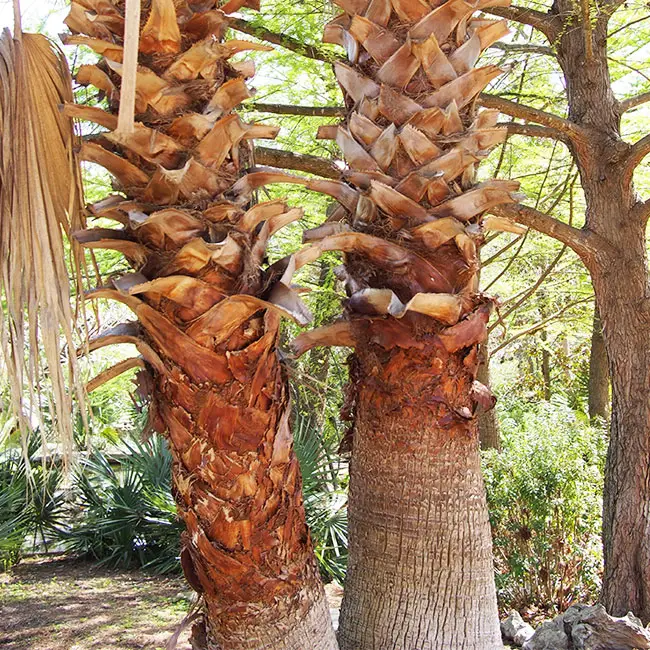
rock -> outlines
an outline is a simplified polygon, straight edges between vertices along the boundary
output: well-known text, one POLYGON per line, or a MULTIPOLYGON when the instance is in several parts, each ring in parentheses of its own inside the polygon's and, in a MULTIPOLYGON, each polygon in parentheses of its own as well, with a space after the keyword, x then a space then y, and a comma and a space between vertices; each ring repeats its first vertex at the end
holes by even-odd
POLYGON ((512 610, 504 621, 501 622, 501 630, 504 640, 511 641, 516 645, 521 646, 533 636, 534 632, 533 628, 525 622, 516 610, 512 610))
POLYGON ((572 642, 576 650, 643 650, 650 649, 650 631, 643 628, 642 622, 630 613, 626 617, 616 618, 609 616, 602 605, 583 608, 577 617, 571 631, 572 642))
POLYGON ((523 646, 523 650, 569 650, 569 639, 564 631, 562 621, 558 624, 554 621, 548 621, 541 624, 537 629, 534 634, 523 646))
POLYGON ((518 646, 523 646, 527 641, 531 639, 535 632, 533 628, 529 624, 525 623, 523 628, 522 628, 514 635, 513 643, 518 646))

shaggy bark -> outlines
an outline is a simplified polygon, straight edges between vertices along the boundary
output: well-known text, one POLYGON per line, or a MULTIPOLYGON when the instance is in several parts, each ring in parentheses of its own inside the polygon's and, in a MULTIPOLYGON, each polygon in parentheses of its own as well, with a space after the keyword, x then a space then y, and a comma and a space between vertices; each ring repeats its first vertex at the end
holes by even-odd
POLYGON ((214 2, 188 3, 159 0, 143 3, 136 99, 136 122, 133 134, 115 131, 122 72, 123 2, 84 0, 83 6, 73 1, 67 24, 74 33, 67 42, 87 45, 105 57, 99 66, 81 66, 76 80, 95 85, 108 100, 109 110, 68 105, 68 113, 110 129, 82 146, 81 157, 104 166, 114 176, 117 193, 89 208, 93 216, 113 220, 123 227, 89 229, 75 235, 85 246, 122 251, 135 270, 92 292, 90 297, 114 299, 127 305, 139 319, 107 332, 92 343, 91 350, 115 343, 133 343, 143 357, 118 368, 144 366, 140 384, 151 393, 150 426, 167 435, 174 459, 173 481, 178 510, 187 528, 183 536, 181 563, 190 585, 204 597, 204 619, 193 638, 208 649, 332 650, 337 647, 305 520, 299 467, 292 445, 287 381, 277 353, 280 315, 288 315, 304 324, 309 314, 289 286, 290 271, 281 278, 267 276, 261 269, 269 236, 302 215, 279 200, 252 206, 248 198, 267 178, 245 176, 242 172, 251 162, 250 138, 276 136, 274 127, 244 124, 232 111, 250 95, 244 80, 251 70, 245 63, 229 64, 231 55, 261 46, 241 41, 222 41, 229 21, 224 11, 237 11, 245 2, 232 0, 218 10, 214 2))

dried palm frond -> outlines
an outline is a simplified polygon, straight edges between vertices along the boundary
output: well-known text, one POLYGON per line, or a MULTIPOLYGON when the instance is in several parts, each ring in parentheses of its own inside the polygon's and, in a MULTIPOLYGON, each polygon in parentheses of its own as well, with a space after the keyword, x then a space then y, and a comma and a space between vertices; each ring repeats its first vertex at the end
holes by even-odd
POLYGON ((60 111, 60 105, 72 101, 71 77, 63 53, 41 34, 22 34, 16 40, 6 29, 0 37, 0 132, 3 136, 0 151, 0 295, 5 303, 1 329, 2 353, 12 394, 12 407, 24 433, 39 421, 39 411, 44 399, 41 390, 43 379, 51 385, 50 411, 53 427, 60 437, 65 451, 70 451, 73 437, 69 386, 75 383, 76 371, 74 355, 63 353, 74 349, 72 327, 73 318, 64 234, 82 228, 80 179, 73 153, 74 134, 71 120, 60 111))

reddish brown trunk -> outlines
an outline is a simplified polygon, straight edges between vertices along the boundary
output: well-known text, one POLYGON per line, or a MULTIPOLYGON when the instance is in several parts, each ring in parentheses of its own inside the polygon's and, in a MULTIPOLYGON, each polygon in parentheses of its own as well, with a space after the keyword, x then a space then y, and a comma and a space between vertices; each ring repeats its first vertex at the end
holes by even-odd
POLYGON ((373 345, 359 347, 352 367, 358 393, 350 485, 350 559, 339 633, 340 647, 345 650, 436 650, 443 648, 458 650, 494 650, 501 647, 494 582, 491 535, 481 474, 476 420, 467 415, 473 406, 470 396, 476 361, 476 347, 449 354, 435 337, 425 338, 416 347, 387 351, 373 345))
POLYGON ((233 110, 251 94, 245 83, 251 67, 229 61, 235 53, 259 47, 242 41, 222 41, 229 21, 223 11, 234 12, 250 1, 231 0, 217 10, 214 1, 191 3, 157 0, 143 2, 136 105, 137 120, 133 134, 115 132, 121 81, 124 27, 122 0, 73 3, 67 22, 71 29, 94 37, 74 36, 68 41, 87 45, 106 56, 101 67, 81 66, 77 80, 99 87, 107 96, 109 112, 90 107, 66 107, 71 113, 109 129, 84 144, 82 158, 103 165, 115 178, 115 185, 122 193, 90 207, 94 216, 113 220, 124 227, 91 229, 76 235, 88 247, 115 249, 124 254, 137 272, 111 278, 114 288, 101 288, 91 295, 123 302, 140 321, 127 323, 92 343, 92 349, 115 343, 133 343, 143 357, 130 363, 146 367, 142 382, 152 390, 151 424, 168 435, 174 459, 174 491, 180 515, 187 526, 180 558, 189 583, 204 596, 203 625, 196 632, 197 643, 210 650, 334 650, 336 642, 305 519, 299 470, 289 424, 288 386, 277 353, 280 314, 307 321, 306 310, 289 287, 291 277, 268 277, 262 269, 268 238, 303 214, 278 200, 252 206, 250 196, 267 178, 244 173, 251 160, 250 138, 273 138, 278 131, 270 126, 244 124, 233 110), (89 20, 88 6, 95 7, 98 13, 89 20))
POLYGON ((183 566, 193 587, 202 593, 206 604, 209 648, 303 650, 308 647, 329 650, 335 646, 328 609, 309 538, 301 496, 300 468, 292 448, 286 380, 276 354, 278 318, 267 318, 267 335, 231 355, 231 366, 254 371, 249 381, 240 382, 230 377, 222 385, 209 387, 172 369, 168 377, 160 377, 153 397, 170 437, 174 459, 174 486, 179 512, 186 525, 183 548, 183 566))

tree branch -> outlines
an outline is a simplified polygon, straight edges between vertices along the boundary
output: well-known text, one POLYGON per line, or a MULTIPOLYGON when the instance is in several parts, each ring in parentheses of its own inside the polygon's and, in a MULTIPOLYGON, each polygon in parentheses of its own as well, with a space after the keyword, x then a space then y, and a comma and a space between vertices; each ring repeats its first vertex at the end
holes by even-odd
POLYGON ((327 178, 338 179, 341 177, 341 172, 332 161, 316 156, 304 154, 298 154, 284 150, 262 147, 255 147, 254 153, 256 165, 268 166, 283 169, 287 169, 301 171, 327 178))
POLYGON ((507 128, 509 134, 541 138, 547 138, 561 141, 569 143, 569 139, 567 135, 556 129, 539 125, 523 124, 512 122, 503 122, 496 125, 498 126, 502 126, 507 128))
POLYGON ((259 39, 282 47, 308 58, 328 63, 333 63, 342 59, 334 53, 322 48, 315 44, 307 44, 295 38, 284 34, 273 32, 261 26, 240 18, 229 18, 229 25, 231 28, 259 39))
POLYGON ((526 329, 515 334, 509 339, 501 344, 491 352, 492 356, 509 345, 521 337, 534 333, 542 328, 549 323, 563 315, 568 310, 581 304, 594 300, 594 296, 589 296, 589 297, 577 300, 570 303, 536 324, 526 329))
POLYGON ((623 100, 619 102, 621 113, 627 112, 628 111, 650 101, 650 91, 642 94, 623 100))
POLYGON ((291 115, 315 117, 345 117, 346 111, 344 107, 340 106, 325 106, 321 107, 278 104, 254 103, 249 103, 244 106, 246 108, 262 112, 285 115, 291 115))
POLYGON ((541 32, 548 38, 550 42, 554 42, 559 27, 556 19, 547 13, 529 8, 514 6, 508 7, 492 7, 483 9, 485 12, 523 24, 531 26, 541 32))
POLYGON ((495 49, 509 53, 524 53, 539 54, 549 56, 555 56, 552 48, 548 46, 533 44, 507 43, 499 41, 489 46, 489 49, 495 49))
POLYGON ((578 140, 584 139, 584 135, 582 129, 568 120, 554 114, 538 109, 511 101, 498 96, 481 93, 478 99, 479 104, 487 108, 494 108, 507 115, 524 120, 528 122, 533 122, 559 131, 565 135, 565 139, 578 140))
POLYGON ((632 219, 637 220, 641 222, 647 222, 650 217, 650 200, 643 201, 639 200, 632 209, 631 214, 632 219))
POLYGON ((650 134, 642 138, 632 145, 631 145, 624 158, 623 175, 628 175, 630 176, 645 157, 650 154, 650 134))
POLYGON ((520 204, 505 204, 494 208, 493 213, 498 216, 506 217, 543 234, 550 236, 568 246, 578 254, 583 260, 592 258, 600 248, 609 247, 606 241, 591 231, 582 230, 560 221, 545 213, 531 207, 520 204))

